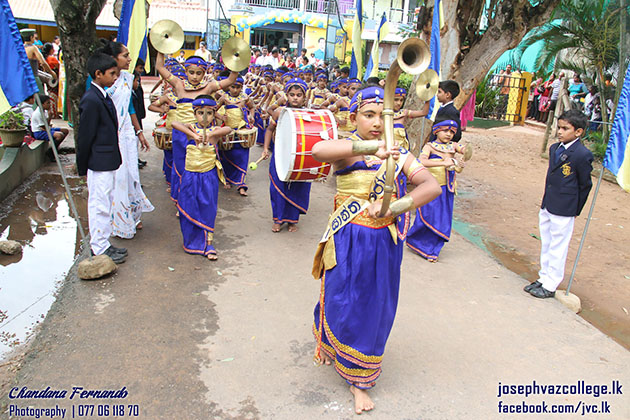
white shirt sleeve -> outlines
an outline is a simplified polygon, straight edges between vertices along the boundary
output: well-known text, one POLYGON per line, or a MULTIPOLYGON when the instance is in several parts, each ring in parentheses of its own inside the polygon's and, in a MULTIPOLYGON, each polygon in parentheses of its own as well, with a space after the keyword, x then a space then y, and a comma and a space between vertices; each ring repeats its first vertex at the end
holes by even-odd
POLYGON ((34 132, 41 131, 45 130, 45 120, 43 119, 46 117, 42 115, 41 108, 38 107, 33 113, 32 115, 31 122, 31 131, 34 132))

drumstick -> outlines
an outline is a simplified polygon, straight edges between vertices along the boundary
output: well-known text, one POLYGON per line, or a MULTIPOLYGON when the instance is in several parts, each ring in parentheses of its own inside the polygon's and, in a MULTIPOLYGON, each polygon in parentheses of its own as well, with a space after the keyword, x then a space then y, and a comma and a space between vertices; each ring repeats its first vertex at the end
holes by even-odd
POLYGON ((257 169, 257 166, 264 158, 265 157, 261 157, 255 162, 250 163, 249 165, 249 169, 251 169, 253 171, 257 169))

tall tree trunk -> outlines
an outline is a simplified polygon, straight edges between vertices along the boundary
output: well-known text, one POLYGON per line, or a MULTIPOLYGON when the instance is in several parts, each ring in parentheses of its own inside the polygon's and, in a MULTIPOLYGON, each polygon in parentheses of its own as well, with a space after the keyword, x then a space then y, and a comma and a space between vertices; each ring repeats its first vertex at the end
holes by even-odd
POLYGON ((106 0, 50 0, 58 27, 63 50, 63 54, 66 78, 67 101, 69 101, 70 119, 74 125, 75 133, 78 132, 79 115, 78 108, 80 99, 85 90, 85 83, 88 75, 86 68, 87 59, 96 48, 97 43, 96 30, 96 20, 104 7, 106 0))
MULTIPOLYGON (((461 92, 455 101, 455 106, 460 110, 498 58, 506 51, 517 46, 525 35, 532 29, 548 21, 553 10, 561 0, 540 0, 536 6, 532 6, 529 0, 442 0, 445 25, 441 32, 441 80, 452 79, 460 84, 461 92), (487 29, 481 34, 479 30, 485 6, 488 6, 487 19, 487 29)), ((413 151, 417 153, 422 143, 420 136, 425 119, 415 119, 408 128, 413 151)), ((421 102, 415 93, 415 82, 404 108, 420 109, 421 102)), ((421 24, 423 28, 428 28, 423 37, 425 41, 430 42, 431 14, 427 13, 425 19, 421 24)), ((433 1, 429 1, 428 9, 432 9, 433 1)), ((423 132, 428 133, 427 126, 423 132)))

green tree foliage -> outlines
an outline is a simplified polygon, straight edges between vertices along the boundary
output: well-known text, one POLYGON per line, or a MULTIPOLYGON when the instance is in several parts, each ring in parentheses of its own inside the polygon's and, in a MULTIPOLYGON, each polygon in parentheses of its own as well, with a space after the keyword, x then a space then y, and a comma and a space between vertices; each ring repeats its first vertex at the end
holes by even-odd
MULTIPOLYGON (((605 86, 605 74, 610 67, 617 63, 619 58, 620 24, 618 15, 621 11, 618 0, 562 0, 552 16, 553 22, 546 24, 535 31, 518 46, 523 50, 539 40, 545 40, 545 45, 538 59, 538 66, 546 69, 560 54, 565 58, 555 61, 555 69, 569 69, 590 77, 598 86, 603 105, 610 96, 605 86)), ((604 121, 608 122, 608 117, 604 111, 602 115, 604 121)))

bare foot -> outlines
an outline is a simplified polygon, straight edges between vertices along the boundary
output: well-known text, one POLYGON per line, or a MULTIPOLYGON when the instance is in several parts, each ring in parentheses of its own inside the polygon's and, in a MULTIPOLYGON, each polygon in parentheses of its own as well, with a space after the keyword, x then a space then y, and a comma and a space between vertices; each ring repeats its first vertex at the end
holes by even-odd
POLYGON ((166 190, 166 192, 170 193, 171 192, 171 188, 169 186, 166 190))
POLYGON ((244 188, 239 188, 238 191, 241 196, 246 196, 244 197, 248 196, 247 190, 244 188))
POLYGON ((217 254, 215 254, 211 253, 207 255, 207 258, 212 261, 214 261, 218 259, 218 258, 217 254))
POLYGON ((369 411, 373 409, 375 405, 369 396, 366 390, 360 389, 354 386, 350 386, 350 390, 354 397, 355 403, 355 413, 360 414, 365 411, 369 411))
POLYGON ((316 355, 315 358, 315 360, 321 365, 328 365, 328 366, 332 364, 332 360, 324 351, 320 351, 320 355, 318 359, 316 355))
POLYGON ((180 214, 178 210, 175 215, 175 217, 179 218, 180 216, 180 214))
POLYGON ((227 183, 224 185, 224 187, 226 190, 230 190, 231 188, 231 184, 227 183))
POLYGON ((298 228, 297 223, 289 223, 288 226, 288 231, 291 232, 297 232, 298 230, 298 228))
POLYGON ((138 230, 141 230, 143 227, 142 222, 138 222, 136 226, 137 231, 138 230))
POLYGON ((282 225, 277 223, 274 223, 272 226, 272 232, 276 233, 280 232, 282 225))

